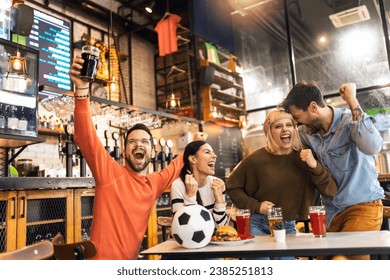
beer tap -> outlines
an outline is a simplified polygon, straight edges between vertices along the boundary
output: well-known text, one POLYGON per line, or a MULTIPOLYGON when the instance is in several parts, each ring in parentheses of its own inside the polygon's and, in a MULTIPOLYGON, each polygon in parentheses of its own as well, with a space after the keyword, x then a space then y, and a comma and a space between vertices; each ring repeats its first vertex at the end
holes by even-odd
POLYGON ((167 146, 169 150, 167 159, 168 164, 170 164, 173 158, 172 148, 173 146, 173 141, 170 139, 169 138, 166 142, 166 146, 167 146))
POLYGON ((158 171, 158 159, 157 144, 158 142, 156 138, 153 138, 152 141, 152 146, 153 144, 152 151, 152 158, 153 168, 154 172, 158 171))
POLYGON ((161 148, 161 150, 159 154, 159 158, 161 161, 161 170, 165 168, 166 166, 166 162, 165 145, 165 139, 161 137, 159 140, 159 144, 161 148))
POLYGON ((62 137, 62 133, 59 133, 58 138, 58 150, 59 158, 61 161, 62 163, 64 154, 63 151, 62 137))
POLYGON ((62 134, 60 133, 58 137, 59 141, 58 148, 60 158, 62 163, 64 155, 66 155, 66 171, 67 177, 73 177, 73 166, 77 165, 77 155, 80 159, 80 177, 86 177, 86 161, 82 154, 80 149, 76 146, 73 140, 73 134, 74 130, 73 126, 68 124, 64 128, 67 138, 66 146, 63 148, 62 139, 62 134), (72 158, 75 157, 75 159, 72 158))
POLYGON ((115 145, 112 152, 110 154, 119 164, 120 162, 120 150, 118 145, 118 141, 120 137, 118 132, 113 132, 112 135, 112 137, 115 143, 115 145))
POLYGON ((106 151, 110 154, 110 148, 108 144, 109 138, 109 131, 107 130, 104 131, 104 136, 106 141, 106 145, 105 147, 106 151))
POLYGON ((80 149, 78 147, 77 149, 77 155, 79 156, 80 160, 80 177, 86 177, 86 161, 82 154, 80 149))
POLYGON ((65 145, 66 146, 62 148, 62 152, 65 154, 66 160, 66 177, 73 177, 73 157, 75 154, 75 146, 73 142, 73 134, 74 130, 72 125, 69 124, 65 126, 65 132, 67 137, 65 145))
POLYGON ((75 155, 76 154, 80 160, 80 177, 86 177, 86 161, 80 149, 80 148, 75 145, 76 151, 75 155))

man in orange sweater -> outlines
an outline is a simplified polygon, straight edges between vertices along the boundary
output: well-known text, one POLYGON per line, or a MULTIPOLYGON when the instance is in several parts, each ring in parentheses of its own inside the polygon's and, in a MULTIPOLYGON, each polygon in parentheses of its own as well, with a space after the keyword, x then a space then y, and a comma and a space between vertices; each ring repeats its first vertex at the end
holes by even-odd
MULTIPOLYGON (((97 254, 93 259, 137 259, 140 246, 146 230, 149 216, 155 201, 163 192, 178 176, 183 164, 182 154, 175 158, 169 166, 159 172, 147 174, 147 168, 151 158, 152 148, 152 134, 144 124, 137 124, 128 130, 125 140, 124 157, 126 162, 125 166, 119 165, 107 152, 97 135, 90 115, 89 98, 89 82, 82 81, 79 77, 82 66, 83 60, 80 56, 76 56, 69 72, 70 77, 76 88, 74 95, 75 101, 74 117, 75 131, 74 139, 86 160, 95 180, 96 185, 93 212, 93 221, 91 231, 91 240, 96 244, 97 254)), ((205 139, 206 133, 195 133, 194 139, 205 139)))

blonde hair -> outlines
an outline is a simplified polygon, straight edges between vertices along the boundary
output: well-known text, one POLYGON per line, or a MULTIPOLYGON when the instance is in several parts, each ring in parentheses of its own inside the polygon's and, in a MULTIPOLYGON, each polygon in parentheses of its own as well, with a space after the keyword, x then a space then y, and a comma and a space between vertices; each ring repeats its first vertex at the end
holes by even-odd
MULTIPOLYGON (((270 130, 273 123, 282 119, 291 119, 292 123, 294 124, 294 120, 291 114, 287 113, 284 109, 276 109, 269 112, 265 122, 267 126, 264 130, 265 132, 266 130, 267 146, 267 150, 272 153, 277 153, 280 149, 273 138, 270 130)), ((301 150, 302 148, 302 144, 296 126, 294 125, 294 128, 292 136, 292 148, 297 151, 301 150)))

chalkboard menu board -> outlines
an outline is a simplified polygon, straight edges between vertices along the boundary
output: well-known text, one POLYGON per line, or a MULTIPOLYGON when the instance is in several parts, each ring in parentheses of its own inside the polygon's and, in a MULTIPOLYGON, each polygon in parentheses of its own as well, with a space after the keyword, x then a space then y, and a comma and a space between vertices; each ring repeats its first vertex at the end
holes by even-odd
POLYGON ((241 130, 237 127, 222 127, 213 123, 209 122, 204 125, 204 132, 208 134, 207 142, 211 145, 213 149, 217 156, 217 160, 215 172, 215 176, 225 179, 229 174, 232 169, 242 160, 243 156, 241 144, 242 138, 241 130))

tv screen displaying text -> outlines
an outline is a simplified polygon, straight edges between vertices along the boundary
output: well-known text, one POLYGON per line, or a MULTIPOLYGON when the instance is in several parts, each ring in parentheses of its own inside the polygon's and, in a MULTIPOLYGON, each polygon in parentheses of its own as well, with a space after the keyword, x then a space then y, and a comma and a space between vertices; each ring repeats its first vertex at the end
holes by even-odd
POLYGON ((27 39, 27 45, 40 51, 39 58, 39 85, 47 86, 55 90, 68 91, 71 89, 71 82, 68 73, 71 64, 70 35, 70 28, 69 23, 60 19, 34 9, 34 22, 32 28, 31 33, 27 39))

